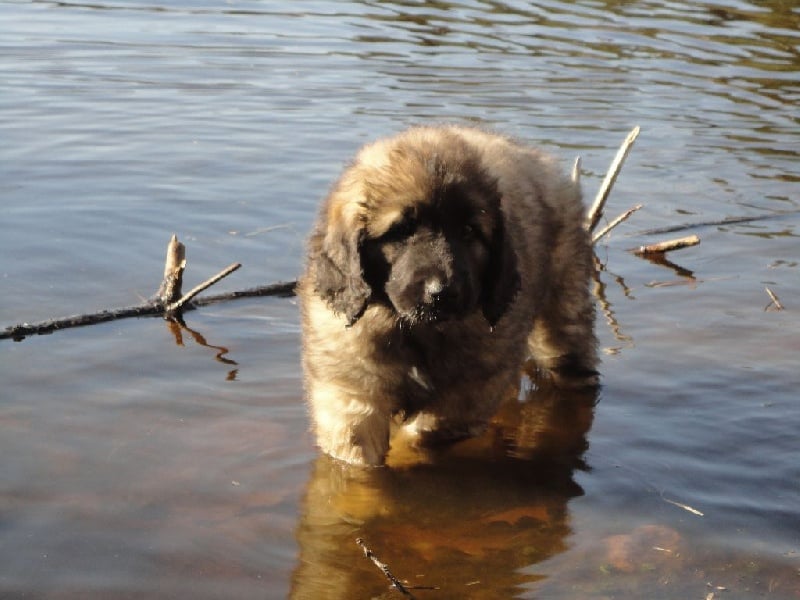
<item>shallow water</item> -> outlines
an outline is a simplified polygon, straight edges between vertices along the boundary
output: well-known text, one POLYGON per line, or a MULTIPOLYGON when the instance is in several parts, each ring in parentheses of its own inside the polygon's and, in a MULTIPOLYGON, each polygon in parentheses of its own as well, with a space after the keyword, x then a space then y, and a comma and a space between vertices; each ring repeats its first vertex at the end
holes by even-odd
POLYGON ((354 542, 360 536, 404 581, 440 588, 413 592, 420 598, 751 598, 800 598, 800 488, 798 374, 800 71, 800 10, 793 2, 545 2, 306 2, 289 7, 267 2, 0 2, 0 326, 132 304, 156 291, 165 247, 172 232, 187 244, 189 286, 237 260, 245 267, 215 287, 218 292, 294 278, 300 267, 304 237, 329 184, 359 144, 412 123, 448 120, 483 124, 543 145, 569 164, 580 153, 586 197, 591 199, 620 141, 635 123, 641 135, 612 191, 609 218, 640 202, 646 206, 599 245, 598 332, 605 353, 600 398, 566 397, 541 388, 506 406, 488 435, 435 456, 408 457, 398 447, 390 470, 352 472, 316 454, 302 401, 297 310, 292 299, 252 299, 211 306, 187 314, 187 329, 172 329, 160 319, 127 320, 13 342, 0 340, 0 596, 10 598, 400 598, 354 542), (644 261, 625 251, 643 243, 697 232, 702 245, 670 254, 672 267, 644 261), (758 215, 769 218, 662 234, 642 233, 648 229, 758 215), (766 285, 778 295, 786 310, 767 310, 766 285))

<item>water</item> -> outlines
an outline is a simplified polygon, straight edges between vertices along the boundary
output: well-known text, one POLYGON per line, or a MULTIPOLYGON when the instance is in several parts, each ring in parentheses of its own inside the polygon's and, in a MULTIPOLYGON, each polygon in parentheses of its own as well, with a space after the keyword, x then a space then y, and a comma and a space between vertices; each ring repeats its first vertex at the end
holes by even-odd
POLYGON ((399 597, 354 542, 360 536, 404 581, 441 588, 413 592, 421 598, 707 598, 800 598, 800 488, 798 374, 800 72, 800 8, 781 0, 718 3, 632 2, 466 2, 132 2, 0 2, 0 326, 135 303, 153 294, 160 280, 164 249, 172 232, 187 244, 189 286, 237 260, 245 266, 214 289, 224 291, 293 278, 300 269, 304 236, 330 183, 359 144, 412 123, 438 121, 476 122, 541 144, 570 163, 580 153, 587 197, 591 198, 620 141, 635 123, 643 130, 611 194, 609 218, 640 202, 646 206, 599 245, 598 331, 605 353, 600 398, 574 398, 532 389, 525 404, 509 403, 488 436, 431 457, 393 456, 393 469, 353 473, 316 454, 302 401, 297 308, 290 299, 252 299, 207 307, 187 315, 187 329, 176 331, 159 319, 128 320, 0 344, 0 595, 4 598, 340 598, 399 597), (696 228, 702 245, 670 255, 677 268, 650 263, 625 251, 640 244, 687 233, 643 234, 650 228, 767 215, 766 219, 696 228), (787 309, 765 311, 768 285, 787 309))

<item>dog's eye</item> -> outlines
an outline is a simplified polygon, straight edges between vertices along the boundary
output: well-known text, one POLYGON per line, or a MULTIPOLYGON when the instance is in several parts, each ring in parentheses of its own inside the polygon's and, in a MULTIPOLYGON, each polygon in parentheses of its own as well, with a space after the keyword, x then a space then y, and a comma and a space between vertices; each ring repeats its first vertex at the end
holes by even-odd
POLYGON ((381 240, 387 242, 401 240, 413 235, 416 229, 416 224, 414 220, 406 218, 394 224, 381 236, 381 240))

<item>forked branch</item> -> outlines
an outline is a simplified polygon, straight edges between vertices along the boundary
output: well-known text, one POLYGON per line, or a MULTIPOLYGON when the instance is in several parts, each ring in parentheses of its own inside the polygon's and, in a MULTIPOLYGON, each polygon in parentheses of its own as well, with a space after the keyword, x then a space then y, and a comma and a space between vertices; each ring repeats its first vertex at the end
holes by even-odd
POLYGON ((0 332, 0 339, 9 339, 20 341, 30 335, 48 334, 63 329, 95 324, 132 317, 154 316, 179 317, 182 311, 198 306, 235 298, 258 296, 283 296, 292 295, 296 282, 281 283, 208 297, 191 302, 198 294, 240 268, 241 264, 235 263, 191 290, 186 295, 181 295, 182 278, 186 263, 184 245, 173 235, 168 245, 162 282, 154 298, 139 305, 47 320, 37 323, 23 323, 9 327, 0 332))

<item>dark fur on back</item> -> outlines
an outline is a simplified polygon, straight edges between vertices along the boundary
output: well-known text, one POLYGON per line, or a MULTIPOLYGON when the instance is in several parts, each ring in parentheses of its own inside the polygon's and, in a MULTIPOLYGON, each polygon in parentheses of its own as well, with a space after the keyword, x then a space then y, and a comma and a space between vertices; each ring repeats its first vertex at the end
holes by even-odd
POLYGON ((319 443, 325 451, 350 462, 374 464, 382 462, 388 447, 390 422, 400 414, 423 435, 455 438, 473 434, 485 425, 501 398, 518 382, 520 365, 530 352, 555 374, 564 364, 591 376, 596 365, 592 304, 587 289, 592 250, 581 227, 582 210, 578 188, 562 176, 546 156, 501 137, 469 128, 417 128, 364 148, 336 184, 323 206, 309 243, 307 270, 298 287, 302 303, 306 383, 319 443))

